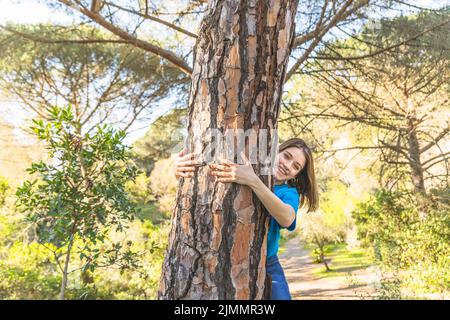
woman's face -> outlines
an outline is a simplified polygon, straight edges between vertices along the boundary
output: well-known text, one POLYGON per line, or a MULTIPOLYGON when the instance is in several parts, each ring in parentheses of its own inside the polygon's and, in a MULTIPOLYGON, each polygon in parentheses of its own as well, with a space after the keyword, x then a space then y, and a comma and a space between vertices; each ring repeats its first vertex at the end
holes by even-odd
POLYGON ((275 159, 274 178, 279 181, 289 180, 295 177, 304 167, 306 163, 306 159, 304 153, 300 148, 294 147, 289 147, 278 153, 275 159))

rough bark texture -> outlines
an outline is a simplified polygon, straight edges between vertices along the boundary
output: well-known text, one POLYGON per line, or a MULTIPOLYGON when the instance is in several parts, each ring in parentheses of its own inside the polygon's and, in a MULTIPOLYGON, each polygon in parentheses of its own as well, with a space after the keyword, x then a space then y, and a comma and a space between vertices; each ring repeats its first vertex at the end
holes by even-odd
MULTIPOLYGON (((209 10, 202 23, 196 46, 189 103, 189 150, 203 154, 211 138, 205 134, 210 127, 224 131, 228 129, 266 129, 270 133, 267 143, 270 151, 271 136, 276 128, 282 90, 287 64, 293 41, 295 16, 298 0, 265 1, 236 0, 220 1, 210 1, 209 10)), ((266 243, 269 215, 249 187, 236 184, 216 183, 213 177, 207 177, 207 167, 200 167, 193 178, 180 180, 173 216, 168 248, 165 257, 158 295, 159 299, 264 299, 265 282, 266 243)), ((272 188, 272 177, 260 176, 266 185, 272 188)), ((260 173, 260 167, 258 163, 254 166, 256 174, 260 173)))

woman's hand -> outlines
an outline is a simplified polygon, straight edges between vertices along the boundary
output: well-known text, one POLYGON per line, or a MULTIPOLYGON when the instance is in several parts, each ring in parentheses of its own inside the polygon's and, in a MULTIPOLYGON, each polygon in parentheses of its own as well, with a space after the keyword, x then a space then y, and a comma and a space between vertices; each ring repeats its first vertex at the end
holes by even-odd
POLYGON ((217 181, 222 182, 232 182, 241 184, 246 185, 252 187, 259 179, 257 175, 256 175, 250 162, 243 153, 241 155, 245 163, 242 165, 237 164, 225 159, 219 161, 218 163, 209 165, 210 170, 209 174, 217 177, 217 181))
POLYGON ((200 161, 196 160, 194 160, 194 153, 185 154, 187 150, 185 148, 181 151, 175 156, 174 157, 173 172, 178 181, 179 177, 183 177, 188 178, 193 176, 195 171, 197 167, 200 163, 200 161))

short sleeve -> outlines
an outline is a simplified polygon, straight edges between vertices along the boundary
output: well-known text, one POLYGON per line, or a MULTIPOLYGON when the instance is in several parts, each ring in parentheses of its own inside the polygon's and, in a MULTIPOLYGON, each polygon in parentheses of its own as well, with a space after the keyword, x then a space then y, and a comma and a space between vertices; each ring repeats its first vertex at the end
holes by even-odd
MULTIPOLYGON (((295 214, 295 218, 291 225, 285 229, 291 231, 295 230, 296 224, 296 218, 299 205, 299 195, 296 189, 292 188, 285 192, 280 198, 283 202, 291 206, 294 210, 295 214)), ((281 226, 280 226, 280 228, 286 228, 281 226)))

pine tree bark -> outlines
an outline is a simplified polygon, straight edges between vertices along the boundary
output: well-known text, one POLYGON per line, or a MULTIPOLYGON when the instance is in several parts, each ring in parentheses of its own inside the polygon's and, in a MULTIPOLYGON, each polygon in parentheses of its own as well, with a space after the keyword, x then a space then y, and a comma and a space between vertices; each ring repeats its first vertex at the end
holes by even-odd
MULTIPOLYGON (((267 130, 269 136, 266 142, 268 151, 272 148, 272 138, 276 130, 283 84, 288 60, 294 39, 295 21, 298 0, 227 0, 212 0, 202 22, 196 46, 189 102, 188 144, 191 151, 203 153, 210 142, 206 132, 212 128, 222 131, 244 129, 267 130)), ((264 295, 265 281, 266 243, 269 215, 249 187, 232 183, 217 183, 212 177, 207 175, 207 167, 203 165, 192 179, 181 178, 178 189, 167 250, 165 256, 158 295, 159 299, 257 299, 270 298, 264 295)), ((260 175, 267 186, 272 187, 272 176, 260 175)), ((256 173, 260 174, 260 163, 253 166, 256 173)))

